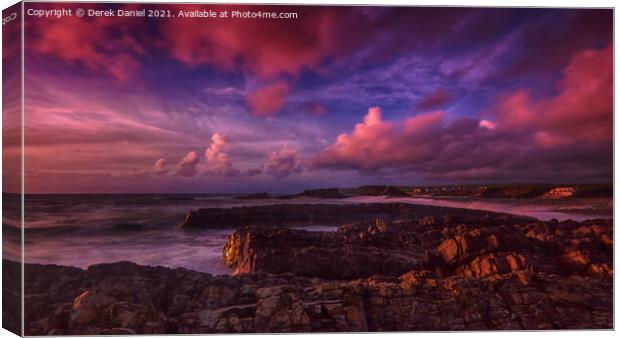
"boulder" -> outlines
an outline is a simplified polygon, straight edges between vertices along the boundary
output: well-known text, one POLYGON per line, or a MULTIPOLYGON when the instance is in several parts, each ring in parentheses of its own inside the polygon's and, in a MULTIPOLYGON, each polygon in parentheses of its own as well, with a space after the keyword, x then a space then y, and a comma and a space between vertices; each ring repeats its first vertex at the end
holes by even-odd
POLYGON ((73 310, 70 317, 70 326, 75 327, 85 325, 100 317, 104 316, 104 312, 107 307, 115 301, 114 299, 102 293, 91 291, 85 291, 73 300, 73 310))

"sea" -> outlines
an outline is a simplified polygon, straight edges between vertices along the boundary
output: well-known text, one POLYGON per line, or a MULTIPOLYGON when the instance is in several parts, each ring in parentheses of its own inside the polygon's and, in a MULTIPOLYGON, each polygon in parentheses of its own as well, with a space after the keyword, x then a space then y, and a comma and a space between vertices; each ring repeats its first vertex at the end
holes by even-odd
MULTIPOLYGON (((292 203, 347 203, 396 202, 487 210, 525 215, 544 220, 556 219, 561 220, 571 219, 579 221, 596 218, 611 218, 611 212, 592 212, 587 205, 609 203, 605 201, 574 203, 574 206, 526 201, 419 198, 375 196, 359 196, 342 199, 314 199, 302 198, 280 199, 240 199, 235 195, 226 195, 115 194, 111 195, 26 195, 24 207, 24 254, 26 263, 57 264, 85 268, 93 264, 122 261, 130 261, 144 265, 163 266, 175 268, 180 267, 213 274, 227 274, 231 272, 223 263, 222 250, 227 238, 235 229, 209 229, 188 231, 180 227, 186 211, 202 208, 224 208, 240 206, 292 203)), ((20 227, 19 206, 19 195, 3 194, 3 258, 20 259, 19 239, 20 227)), ((335 231, 337 227, 314 224, 302 228, 311 231, 335 231)))

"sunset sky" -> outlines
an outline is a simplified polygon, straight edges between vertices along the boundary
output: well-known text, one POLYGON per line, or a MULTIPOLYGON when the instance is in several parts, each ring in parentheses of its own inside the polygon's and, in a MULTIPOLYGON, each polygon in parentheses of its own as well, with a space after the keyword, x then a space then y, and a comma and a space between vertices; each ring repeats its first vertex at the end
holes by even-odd
MULTIPOLYGON (((26 18, 25 78, 26 192, 203 192, 293 192, 308 188, 373 184, 424 184, 518 182, 610 182, 612 178, 612 10, 407 8, 355 7, 253 7, 253 9, 298 13, 299 19, 250 19, 26 18)), ((233 10, 239 6, 156 6, 176 12, 180 9, 233 10)), ((79 7, 71 4, 26 3, 26 8, 79 7)), ((117 5, 79 4, 85 8, 121 8, 117 5)))

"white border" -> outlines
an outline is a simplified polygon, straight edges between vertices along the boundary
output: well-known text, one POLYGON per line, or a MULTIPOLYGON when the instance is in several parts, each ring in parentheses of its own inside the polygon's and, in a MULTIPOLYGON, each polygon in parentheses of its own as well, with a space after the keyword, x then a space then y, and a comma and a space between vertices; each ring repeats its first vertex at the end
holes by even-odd
MULTIPOLYGON (((270 0, 266 1, 256 0, 241 0, 231 1, 212 0, 203 2, 214 3, 250 3, 259 4, 263 3, 282 4, 331 5, 370 5, 385 6, 389 5, 400 6, 455 6, 478 7, 588 7, 615 8, 615 1, 605 0, 591 0, 587 1, 571 0, 512 0, 508 1, 478 0, 442 0, 438 1, 428 0, 388 0, 384 1, 354 0, 321 1, 311 0, 270 0)), ((526 335, 532 337, 546 336, 544 337, 580 338, 586 335, 590 337, 615 336, 615 331, 547 331, 543 332, 521 331, 513 332, 499 331, 472 331, 459 333, 377 333, 372 336, 382 336, 403 337, 411 335, 418 337, 437 337, 450 335, 450 337, 471 337, 481 335, 487 337, 521 337, 526 335)), ((100 1, 104 2, 136 2, 171 3, 196 2, 201 1, 157 0, 148 1, 100 1)), ((615 98, 620 90, 615 85, 619 74, 618 69, 614 66, 614 116, 615 118, 615 98)), ((616 152, 619 140, 614 137, 614 181, 618 167, 616 161, 616 152)), ((324 336, 345 337, 359 337, 360 334, 339 333, 335 334, 324 334, 324 336)), ((18 2, 13 0, 0 0, 0 6, 4 9, 18 2)), ((0 338, 9 337, 15 337, 15 335, 4 329, 0 329, 0 338)), ((617 44, 618 25, 614 17, 614 45, 617 44)), ((614 305, 618 299, 617 286, 614 273, 614 305)), ((617 215, 617 204, 614 197, 614 234, 617 215)), ((143 337, 176 337, 180 335, 159 335, 157 336, 140 336, 143 337)), ((23 77, 22 73, 22 129, 23 127, 23 77)), ((614 324, 618 322, 619 313, 614 310, 614 324)), ((231 337, 231 335, 204 335, 208 337, 231 337)), ((614 49, 614 65, 618 63, 618 56, 614 49)), ((614 118, 614 130, 618 130, 619 122, 614 118)), ((614 196, 618 196, 618 187, 614 184, 614 196)), ((238 337, 248 337, 254 335, 234 335, 238 337)), ((280 335, 260 335, 266 337, 275 337, 280 335)), ((22 261, 23 259, 23 232, 22 234, 22 261)), ((614 264, 616 253, 616 245, 614 245, 614 264)), ((88 1, 69 1, 73 2, 90 2, 88 1)), ((0 156, 0 167, 3 162, 0 156)), ((0 46, 3 41, 0 37, 0 46)), ((24 183, 22 179, 22 192, 24 183)), ((303 334, 310 336, 316 334, 303 334)), ((0 131, 2 123, 0 119, 0 131)), ((0 289, 2 283, 0 278, 0 289)), ((2 73, 0 68, 0 78, 2 73)), ((0 147, 2 142, 0 137, 0 147)), ((0 217, 2 212, 0 207, 0 217)))

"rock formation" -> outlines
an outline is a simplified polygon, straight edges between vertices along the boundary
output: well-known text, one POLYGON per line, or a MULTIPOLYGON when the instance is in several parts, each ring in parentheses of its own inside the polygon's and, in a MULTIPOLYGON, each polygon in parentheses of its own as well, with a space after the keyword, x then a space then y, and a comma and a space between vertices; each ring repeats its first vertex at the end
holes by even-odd
POLYGON ((431 271, 441 276, 457 275, 480 277, 523 270, 539 273, 550 273, 559 275, 573 273, 589 273, 598 277, 610 275, 612 258, 612 221, 599 220, 580 223, 571 221, 559 222, 547 222, 532 221, 521 223, 524 219, 483 219, 473 223, 456 223, 449 219, 430 218, 425 220, 391 223, 379 220, 365 224, 353 224, 340 227, 337 232, 313 232, 301 230, 250 226, 238 230, 230 235, 224 249, 225 263, 237 273, 255 273, 259 272, 278 273, 288 272, 309 277, 340 279, 363 278, 378 274, 398 276, 410 270, 431 271))
POLYGON ((331 279, 346 279, 367 277, 374 274, 399 275, 418 267, 423 255, 396 241, 392 243, 384 241, 386 245, 380 246, 373 245, 384 234, 371 235, 364 238, 351 237, 344 233, 312 232, 282 228, 250 227, 239 231, 230 236, 224 248, 224 257, 226 264, 238 273, 248 273, 263 272, 278 273, 291 272, 298 275, 331 279))
POLYGON ((51 265, 25 264, 25 311, 26 335, 67 334, 122 334, 260 332, 295 332, 479 330, 613 329, 613 222, 609 220, 545 222, 499 214, 440 208, 406 209, 394 203, 392 217, 377 218, 341 226, 336 232, 312 232, 266 225, 268 217, 262 219, 264 223, 239 229, 229 237, 224 249, 224 260, 236 273, 229 276, 218 276, 182 269, 141 266, 128 262, 94 265, 85 270, 51 265))
POLYGON ((484 211, 426 206, 403 203, 373 203, 311 204, 307 203, 299 204, 288 203, 268 205, 225 208, 205 208, 194 211, 188 211, 182 224, 184 229, 199 228, 222 228, 239 227, 248 225, 271 226, 337 225, 366 221, 378 218, 391 221, 406 220, 412 221, 428 217, 448 217, 465 221, 469 218, 481 219, 487 217, 512 217, 505 214, 500 214, 484 211))

